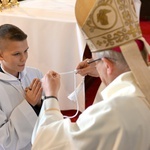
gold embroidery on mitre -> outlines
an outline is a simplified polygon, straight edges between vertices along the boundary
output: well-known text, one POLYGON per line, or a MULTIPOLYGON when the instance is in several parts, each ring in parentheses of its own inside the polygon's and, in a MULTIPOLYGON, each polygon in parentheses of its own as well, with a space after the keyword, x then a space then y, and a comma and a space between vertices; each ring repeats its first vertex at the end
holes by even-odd
POLYGON ((138 18, 135 11, 134 5, 132 0, 97 0, 93 8, 89 14, 85 23, 82 28, 84 35, 89 46, 92 52, 95 52, 101 50, 108 49, 121 45, 130 41, 138 38, 142 36, 141 31, 139 25, 138 18))

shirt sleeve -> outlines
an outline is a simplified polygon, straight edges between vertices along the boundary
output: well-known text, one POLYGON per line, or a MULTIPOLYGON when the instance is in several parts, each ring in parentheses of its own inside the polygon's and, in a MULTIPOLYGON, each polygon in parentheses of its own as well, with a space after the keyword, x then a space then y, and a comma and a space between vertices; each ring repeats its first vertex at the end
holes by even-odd
POLYGON ((5 149, 10 150, 21 149, 29 146, 30 148, 31 146, 31 137, 32 133, 37 117, 30 105, 29 105, 25 100, 16 107, 14 109, 9 116, 0 109, 0 143, 5 149))
POLYGON ((59 106, 57 100, 51 98, 44 101, 43 104, 40 114, 33 131, 32 140, 32 150, 45 150, 50 148, 55 150, 56 149, 66 150, 67 149, 76 150, 80 149, 84 150, 89 149, 97 149, 97 147, 101 144, 102 150, 105 146, 105 149, 111 149, 111 147, 114 143, 115 139, 120 131, 118 129, 121 125, 116 121, 118 116, 112 117, 111 113, 112 113, 110 108, 109 107, 103 107, 101 111, 100 112, 101 107, 97 103, 94 108, 89 108, 87 109, 83 112, 75 123, 71 122, 69 118, 63 119, 63 115, 61 114, 59 106), (110 124, 115 121, 116 123, 111 126, 112 125, 110 124), (107 135, 110 134, 112 133, 113 137, 107 135), (100 144, 100 137, 102 142, 100 144), (107 121, 107 124, 103 123, 107 121))

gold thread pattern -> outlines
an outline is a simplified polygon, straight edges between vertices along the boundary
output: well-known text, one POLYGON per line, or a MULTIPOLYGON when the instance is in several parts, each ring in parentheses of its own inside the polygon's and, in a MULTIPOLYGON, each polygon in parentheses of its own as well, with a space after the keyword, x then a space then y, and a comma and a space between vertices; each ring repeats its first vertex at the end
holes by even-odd
POLYGON ((130 0, 113 0, 115 1, 109 0, 101 0, 95 4, 88 17, 82 29, 86 38, 88 44, 92 52, 107 49, 126 43, 130 41, 138 38, 142 36, 138 21, 138 17, 136 16, 135 15, 135 10, 133 2, 130 0))

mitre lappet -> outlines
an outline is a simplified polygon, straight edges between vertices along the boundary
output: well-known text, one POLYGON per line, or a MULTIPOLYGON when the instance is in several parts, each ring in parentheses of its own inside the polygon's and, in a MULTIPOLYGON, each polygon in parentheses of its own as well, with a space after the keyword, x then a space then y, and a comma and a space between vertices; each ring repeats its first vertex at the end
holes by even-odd
POLYGON ((141 90, 145 96, 147 100, 146 102, 149 107, 150 105, 150 71, 148 67, 149 63, 150 53, 150 47, 144 38, 141 31, 139 23, 139 19, 136 12, 135 4, 133 0, 77 0, 75 8, 76 19, 81 30, 92 53, 93 53, 105 50, 118 50, 122 53, 136 80, 141 90), (144 60, 140 52, 141 47, 142 43, 143 45, 142 49, 146 51, 147 57, 147 61, 144 60))

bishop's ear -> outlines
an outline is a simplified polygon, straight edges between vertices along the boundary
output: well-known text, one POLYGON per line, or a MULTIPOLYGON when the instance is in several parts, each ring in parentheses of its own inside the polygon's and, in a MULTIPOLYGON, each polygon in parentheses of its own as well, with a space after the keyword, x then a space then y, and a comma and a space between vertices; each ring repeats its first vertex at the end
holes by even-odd
POLYGON ((0 51, 0 61, 3 60, 3 56, 1 50, 0 51))
POLYGON ((105 68, 107 72, 107 74, 112 74, 114 67, 114 65, 112 61, 106 58, 102 58, 103 63, 105 68))

